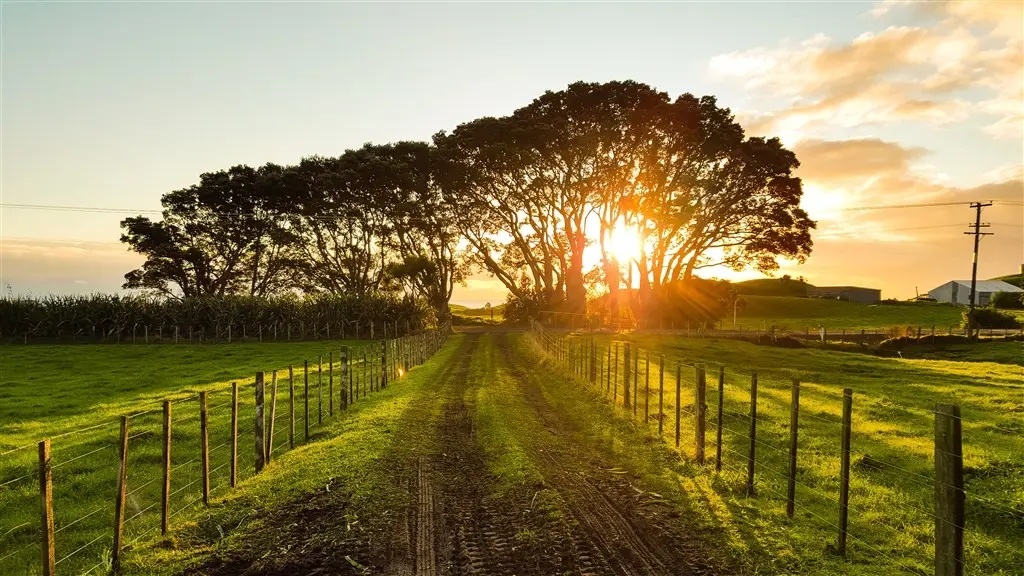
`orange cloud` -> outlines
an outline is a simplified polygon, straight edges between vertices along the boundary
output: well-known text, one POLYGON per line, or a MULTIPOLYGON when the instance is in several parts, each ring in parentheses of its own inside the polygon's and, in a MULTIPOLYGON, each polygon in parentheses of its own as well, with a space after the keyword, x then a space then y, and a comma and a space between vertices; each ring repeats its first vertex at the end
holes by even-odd
POLYGON ((1024 26, 1020 3, 1005 2, 942 4, 928 9, 944 17, 933 28, 893 26, 876 33, 866 33, 843 45, 820 34, 798 44, 787 43, 775 48, 758 48, 719 55, 710 61, 710 71, 719 78, 743 80, 747 88, 790 98, 788 108, 771 114, 761 110, 747 118, 752 133, 798 134, 826 126, 852 127, 867 124, 915 121, 938 125, 965 120, 975 114, 998 117, 985 131, 997 138, 1020 138, 1023 103, 1021 88, 1024 83, 1024 39, 1008 32, 1014 22, 1018 31, 1024 26), (1013 7, 981 8, 974 4, 1017 4, 1013 7))
POLYGON ((818 183, 840 182, 872 175, 892 176, 904 174, 910 170, 911 163, 924 157, 927 153, 926 149, 905 147, 896 143, 874 138, 834 141, 812 139, 800 141, 793 149, 801 163, 799 174, 804 179, 818 183))
POLYGON ((824 258, 821 248, 826 243, 870 244, 883 243, 928 243, 939 237, 948 237, 955 228, 964 228, 973 213, 966 204, 973 201, 994 200, 996 205, 986 210, 986 218, 1005 227, 1003 236, 990 242, 1009 252, 1020 251, 1014 240, 1024 225, 1024 209, 1017 205, 1024 197, 1024 165, 1017 164, 992 171, 980 185, 972 187, 949 186, 919 163, 929 154, 927 150, 878 139, 824 140, 812 139, 799 142, 793 149, 801 163, 797 173, 804 181, 806 194, 803 206, 820 223, 815 234, 816 247, 812 262, 824 258), (865 207, 960 202, 960 206, 931 206, 922 208, 858 209, 865 207))

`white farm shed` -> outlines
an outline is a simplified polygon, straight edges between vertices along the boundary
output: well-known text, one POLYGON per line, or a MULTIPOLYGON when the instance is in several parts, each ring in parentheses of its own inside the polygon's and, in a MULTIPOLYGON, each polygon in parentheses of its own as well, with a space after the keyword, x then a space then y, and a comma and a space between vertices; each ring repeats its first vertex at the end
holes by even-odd
MULTIPOLYGON (((953 280, 929 291, 928 296, 940 302, 969 305, 970 301, 971 280, 953 280)), ((1016 293, 1023 293, 1023 289, 1003 281, 995 280, 978 280, 976 284, 976 293, 975 304, 981 306, 988 305, 993 295, 999 292, 1016 293)))

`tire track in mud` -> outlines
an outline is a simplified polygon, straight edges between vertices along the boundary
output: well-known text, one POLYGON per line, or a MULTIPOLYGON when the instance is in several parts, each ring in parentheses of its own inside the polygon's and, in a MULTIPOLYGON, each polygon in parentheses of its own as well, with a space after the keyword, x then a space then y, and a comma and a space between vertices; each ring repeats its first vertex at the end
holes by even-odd
MULTIPOLYGON (((444 387, 446 398, 437 437, 443 452, 430 458, 431 474, 424 480, 435 483, 432 490, 437 502, 437 530, 434 536, 435 551, 439 559, 437 573, 461 576, 500 574, 545 576, 546 572, 532 572, 521 548, 515 544, 516 529, 515 512, 507 503, 492 497, 490 487, 495 483, 487 467, 484 453, 476 442, 472 418, 465 399, 479 384, 460 371, 463 375, 444 387)), ((475 346, 465 359, 467 366, 476 350, 475 346)), ((479 335, 466 335, 467 339, 479 340, 479 335)), ((416 574, 430 574, 417 566, 416 574)))
POLYGON ((429 465, 424 457, 417 460, 417 496, 416 521, 415 572, 416 576, 437 576, 437 561, 434 543, 436 538, 435 534, 434 523, 435 510, 432 483, 429 479, 429 465))
POLYGON ((524 360, 515 356, 509 341, 509 335, 503 334, 499 346, 504 362, 523 392, 527 402, 551 435, 538 462, 542 474, 553 489, 559 493, 576 524, 568 527, 568 535, 578 555, 581 573, 610 574, 628 576, 713 574, 717 572, 702 566, 695 551, 684 550, 680 539, 686 537, 650 519, 640 511, 632 488, 603 470, 601 465, 585 458, 590 449, 576 445, 572 439, 573 434, 581 432, 568 420, 560 416, 544 396, 539 386, 523 366, 524 360))

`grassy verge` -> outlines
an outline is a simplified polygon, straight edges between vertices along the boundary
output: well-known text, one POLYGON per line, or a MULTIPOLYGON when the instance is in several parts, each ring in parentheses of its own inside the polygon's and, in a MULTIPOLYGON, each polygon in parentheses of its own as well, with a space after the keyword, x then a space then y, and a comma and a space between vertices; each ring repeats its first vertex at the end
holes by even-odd
MULTIPOLYGON (((902 360, 818 350, 789 350, 756 346, 741 342, 643 336, 632 338, 633 355, 641 349, 638 421, 642 422, 648 359, 653 399, 657 398, 660 358, 665 357, 665 442, 674 445, 676 365, 681 364, 680 431, 684 458, 693 459, 693 362, 708 363, 708 454, 714 456, 718 366, 725 366, 723 406, 723 473, 716 474, 709 468, 680 480, 691 494, 702 494, 704 517, 736 536, 729 541, 734 555, 751 557, 752 572, 838 574, 930 573, 933 544, 933 410, 936 402, 954 402, 962 406, 967 498, 967 561, 970 572, 1012 575, 1024 561, 1024 553, 1015 543, 1024 539, 1024 433, 1019 415, 1024 409, 1024 371, 1019 366, 996 363, 902 360), (841 394, 843 387, 854 388, 853 441, 849 555, 846 561, 833 555, 826 547, 836 539, 840 434, 841 394), (796 518, 789 520, 784 511, 789 430, 790 379, 801 381, 801 409, 796 518), (759 377, 756 499, 743 498, 743 479, 748 448, 750 374, 756 371, 759 377)), ((601 337, 602 392, 607 384, 607 339, 601 337)), ((612 371, 621 380, 625 370, 623 352, 612 371)), ((620 382, 616 400, 622 417, 623 394, 620 382)))
MULTIPOLYGON (((0 573, 29 574, 39 572, 38 535, 39 513, 35 442, 51 437, 57 558, 63 571, 83 573, 93 568, 101 571, 109 557, 118 457, 119 416, 131 414, 126 539, 129 543, 153 534, 159 524, 162 465, 162 399, 172 399, 172 523, 189 514, 201 501, 200 441, 198 391, 208 391, 211 487, 214 496, 228 489, 231 428, 231 380, 239 381, 239 478, 251 476, 255 458, 252 446, 253 376, 257 370, 277 370, 279 385, 274 442, 277 452, 288 447, 288 372, 280 368, 295 362, 295 443, 304 444, 307 424, 313 436, 322 432, 319 421, 329 422, 332 397, 336 415, 340 405, 340 367, 337 351, 346 344, 354 351, 353 375, 362 378, 362 350, 357 342, 332 342, 188 345, 85 345, 5 347, 0 376, 0 506, 4 511, 0 526, 0 573), (312 358, 308 396, 304 384, 302 360, 312 358), (334 351, 335 392, 330 395, 330 349, 334 351), (309 399, 309 419, 303 408, 309 399)), ((267 372, 267 401, 269 406, 272 377, 267 372)))
MULTIPOLYGON (((151 540, 129 556, 126 574, 171 574, 210 559, 229 565, 233 558, 262 558, 262 570, 272 570, 278 559, 276 554, 263 554, 267 550, 278 550, 285 557, 294 525, 313 514, 333 516, 337 530, 326 531, 305 546, 357 550, 372 555, 380 552, 366 547, 366 543, 392 531, 400 511, 409 504, 409 494, 396 470, 403 457, 436 449, 429 444, 433 436, 421 432, 433 427, 442 406, 436 390, 427 385, 437 377, 439 367, 452 362, 462 338, 455 337, 428 363, 410 371, 406 377, 360 403, 356 403, 346 415, 325 426, 322 441, 295 449, 276 460, 261 474, 241 483, 238 489, 227 494, 193 520, 177 528, 175 537, 167 541, 151 540)), ((367 560, 352 552, 338 561, 356 567, 367 560)))

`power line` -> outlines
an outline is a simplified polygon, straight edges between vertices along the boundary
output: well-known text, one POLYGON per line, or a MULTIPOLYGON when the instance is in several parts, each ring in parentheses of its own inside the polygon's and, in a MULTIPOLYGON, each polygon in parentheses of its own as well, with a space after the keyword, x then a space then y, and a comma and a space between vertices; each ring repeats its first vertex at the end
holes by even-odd
MULTIPOLYGON (((50 211, 107 214, 142 214, 163 215, 163 210, 141 210, 125 208, 93 207, 12 203, 0 203, 0 208, 20 209, 50 211)), ((237 218, 254 218, 294 216, 316 221, 348 221, 359 220, 358 216, 322 216, 310 214, 282 212, 269 213, 265 215, 259 215, 241 212, 223 212, 205 211, 207 215, 237 218)), ((403 222, 436 223, 436 220, 419 217, 412 217, 404 216, 399 219, 403 222)))
MULTIPOLYGON (((898 204, 882 205, 855 206, 842 208, 840 209, 850 211, 871 210, 898 209, 933 207, 958 206, 973 206, 977 202, 962 201, 960 202, 944 202, 922 203, 898 204)), ((987 205, 995 205, 999 206, 1004 205, 1024 205, 1024 201, 1008 200, 990 200, 987 205)))
POLYGON ((895 204, 890 205, 856 206, 843 208, 843 210, 854 211, 867 210, 897 209, 930 207, 951 206, 965 206, 971 204, 968 202, 938 202, 934 203, 895 204))
POLYGON ((87 212, 102 213, 113 213, 117 214, 126 213, 137 213, 162 214, 160 210, 131 209, 123 208, 91 207, 59 205, 24 204, 20 203, 0 203, 0 207, 5 208, 53 211, 87 212))
POLYGON ((828 233, 816 235, 815 238, 837 237, 863 235, 867 234, 882 233, 921 230, 943 228, 958 227, 962 226, 961 222, 960 223, 947 224, 901 228, 878 230, 863 230, 844 232, 828 233))

